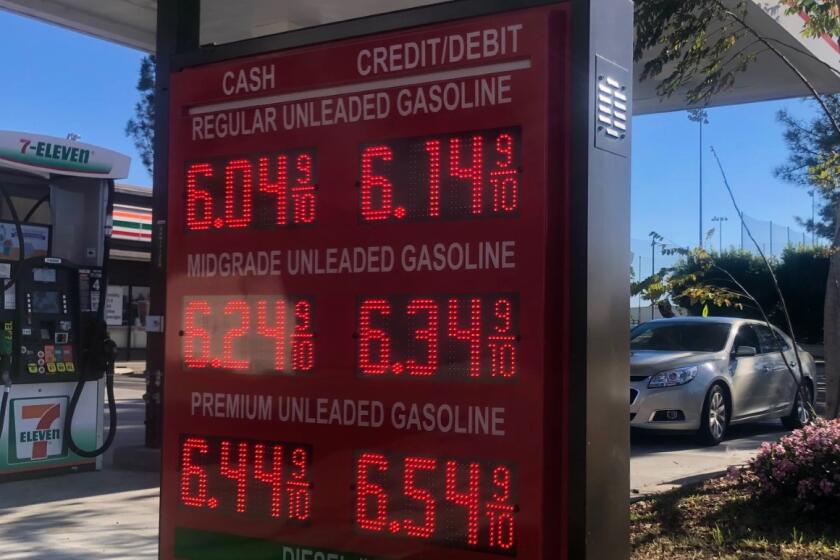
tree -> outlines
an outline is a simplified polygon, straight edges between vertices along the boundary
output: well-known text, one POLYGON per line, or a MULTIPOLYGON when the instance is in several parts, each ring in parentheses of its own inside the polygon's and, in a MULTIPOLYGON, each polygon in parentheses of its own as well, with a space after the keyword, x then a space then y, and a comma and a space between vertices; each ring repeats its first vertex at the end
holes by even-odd
MULTIPOLYGON (((670 300, 693 315, 700 315, 707 306, 710 314, 740 317, 763 320, 761 308, 775 325, 785 327, 785 320, 776 295, 767 277, 767 271, 761 258, 748 251, 734 250, 712 255, 705 252, 677 250, 665 250, 679 253, 684 257, 671 267, 660 271, 656 276, 656 282, 661 285, 658 296, 661 300, 670 300), (733 277, 756 302, 751 301, 733 282, 733 277)), ((780 260, 774 260, 773 265, 784 297, 789 306, 794 329, 799 339, 814 343, 822 341, 823 309, 830 252, 824 248, 802 247, 788 247, 780 260)), ((647 281, 632 285, 640 293, 647 281)))
MULTIPOLYGON (((840 120, 831 99, 822 97, 782 51, 786 46, 758 34, 746 21, 747 0, 694 0, 687 2, 668 0, 637 0, 635 4, 636 28, 635 60, 640 61, 645 56, 649 57, 642 67, 641 79, 658 78, 657 92, 661 96, 669 96, 684 89, 689 103, 708 103, 714 95, 732 86, 738 74, 743 73, 762 51, 768 50, 808 88, 834 134, 840 139, 840 120)), ((840 228, 836 227, 840 220, 840 199, 829 196, 827 200, 834 203, 835 227, 833 234, 825 306, 825 324, 826 375, 828 382, 827 417, 840 417, 840 228)), ((834 0, 786 0, 788 14, 802 13, 806 15, 804 33, 809 36, 840 36, 840 9, 834 0)), ((805 167, 806 177, 823 192, 840 171, 840 147, 835 140, 812 168, 805 167)))
POLYGON ((135 106, 135 117, 127 122, 125 130, 126 135, 132 138, 135 146, 139 153, 142 163, 150 175, 153 175, 154 155, 153 149, 154 137, 155 104, 154 100, 155 84, 155 55, 148 55, 141 60, 140 73, 137 85, 137 89, 140 94, 140 99, 135 106))
MULTIPOLYGON (((738 74, 745 71, 762 50, 775 50, 780 45, 769 39, 759 36, 746 24, 747 0, 693 0, 689 2, 670 0, 635 0, 635 19, 636 39, 634 49, 635 62, 645 59, 640 79, 660 78, 656 93, 666 98, 683 89, 690 104, 707 103, 714 95, 731 87, 738 74)), ((804 13, 808 16, 803 32, 807 36, 817 37, 826 34, 835 37, 840 36, 840 11, 833 0, 787 0, 786 14, 804 13)))
POLYGON ((787 247, 776 270, 780 285, 790 309, 791 318, 795 326, 797 335, 801 339, 809 343, 818 344, 824 340, 824 306, 831 251, 823 247, 800 247, 787 247))
MULTIPOLYGON (((786 109, 778 112, 778 119, 785 127, 784 138, 789 150, 788 161, 775 170, 777 176, 792 183, 814 190, 821 201, 817 219, 797 219, 808 230, 825 239, 832 239, 837 226, 835 215, 835 207, 840 195, 840 177, 837 173, 837 151, 840 144, 840 137, 824 114, 818 114, 815 118, 805 121, 795 118, 786 109)), ((840 95, 826 96, 826 105, 840 118, 840 95)))

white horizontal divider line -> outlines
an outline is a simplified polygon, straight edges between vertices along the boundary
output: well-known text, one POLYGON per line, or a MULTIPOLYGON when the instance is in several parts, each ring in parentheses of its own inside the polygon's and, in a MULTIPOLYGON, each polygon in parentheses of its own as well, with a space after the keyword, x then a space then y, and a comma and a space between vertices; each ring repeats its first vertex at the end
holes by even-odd
POLYGON ((405 86, 416 85, 449 80, 522 70, 530 68, 531 63, 530 59, 521 60, 463 68, 374 81, 370 81, 339 86, 282 94, 196 106, 189 109, 189 115, 197 115, 228 110, 258 107, 289 102, 382 90, 405 86))

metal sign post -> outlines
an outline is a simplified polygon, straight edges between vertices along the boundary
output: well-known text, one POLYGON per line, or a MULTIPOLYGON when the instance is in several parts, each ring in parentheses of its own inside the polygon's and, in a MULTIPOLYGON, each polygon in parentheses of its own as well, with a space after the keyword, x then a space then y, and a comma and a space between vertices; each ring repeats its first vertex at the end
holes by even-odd
POLYGON ((627 556, 627 334, 628 268, 631 3, 619 2, 456 2, 175 56, 171 61, 170 87, 161 558, 378 558, 492 559, 619 558, 627 556))

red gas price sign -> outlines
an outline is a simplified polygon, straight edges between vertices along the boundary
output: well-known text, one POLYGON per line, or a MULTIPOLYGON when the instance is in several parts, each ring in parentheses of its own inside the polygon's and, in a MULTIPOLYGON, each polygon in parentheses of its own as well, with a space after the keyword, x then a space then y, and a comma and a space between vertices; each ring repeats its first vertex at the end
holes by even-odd
POLYGON ((161 558, 405 559, 469 560, 554 558, 545 543, 563 529, 565 471, 545 447, 564 413, 563 369, 547 369, 546 355, 566 343, 546 332, 548 295, 568 290, 563 277, 549 281, 548 205, 564 200, 568 135, 559 125, 568 115, 567 8, 556 5, 259 55, 186 69, 173 74, 169 200, 164 462, 161 503, 161 558))

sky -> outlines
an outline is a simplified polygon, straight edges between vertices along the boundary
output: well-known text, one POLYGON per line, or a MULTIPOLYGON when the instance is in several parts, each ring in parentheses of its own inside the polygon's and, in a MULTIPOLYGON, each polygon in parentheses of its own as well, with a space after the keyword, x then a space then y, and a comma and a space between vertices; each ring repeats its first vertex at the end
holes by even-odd
MULTIPOLYGON (((0 89, 0 128, 65 137, 70 132, 81 135, 82 141, 125 153, 132 158, 131 174, 124 182, 150 187, 151 178, 143 167, 131 140, 123 132, 140 94, 135 90, 142 52, 9 13, 0 11, 0 50, 3 62, 3 83, 0 89)), ((725 216, 723 245, 738 244, 740 236, 735 213, 724 188, 719 171, 708 149, 711 144, 716 148, 745 214, 785 226, 796 227, 795 216, 810 217, 812 203, 806 190, 774 178, 773 169, 786 160, 787 152, 775 114, 783 107, 804 118, 816 114, 810 104, 801 100, 787 100, 709 109, 709 124, 704 127, 704 232, 713 227, 712 216, 725 216)), ((633 121, 631 237, 643 241, 652 230, 662 234, 669 243, 694 246, 698 241, 698 125, 688 120, 684 111, 635 117, 633 121)))

